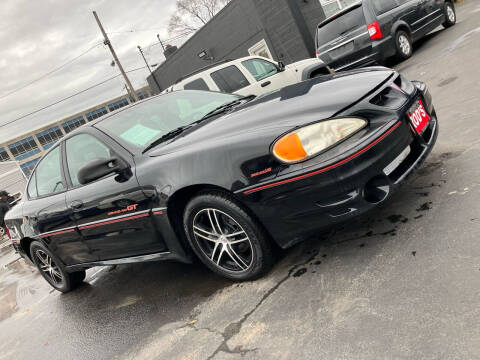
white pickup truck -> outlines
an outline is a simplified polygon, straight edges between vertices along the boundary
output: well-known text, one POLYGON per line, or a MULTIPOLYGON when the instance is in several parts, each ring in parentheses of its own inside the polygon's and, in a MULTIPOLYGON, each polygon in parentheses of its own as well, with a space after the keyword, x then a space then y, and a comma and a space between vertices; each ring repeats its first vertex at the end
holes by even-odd
POLYGON ((180 79, 172 86, 166 89, 163 93, 174 91, 187 89, 194 90, 206 90, 237 94, 243 96, 254 95, 258 96, 317 76, 331 74, 333 71, 320 60, 315 58, 307 59, 286 66, 281 62, 276 62, 270 59, 257 56, 250 56, 235 60, 221 62, 199 70, 180 79))

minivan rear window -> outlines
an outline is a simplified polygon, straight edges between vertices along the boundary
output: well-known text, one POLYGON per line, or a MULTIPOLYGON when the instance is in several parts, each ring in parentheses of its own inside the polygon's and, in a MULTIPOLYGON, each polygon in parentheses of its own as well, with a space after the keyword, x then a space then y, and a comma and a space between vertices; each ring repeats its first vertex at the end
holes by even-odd
POLYGON ((329 20, 323 24, 320 24, 317 33, 317 48, 335 39, 356 29, 361 26, 365 26, 366 22, 363 10, 363 6, 358 6, 350 11, 336 15, 335 15, 333 19, 329 20))
POLYGON ((373 0, 372 2, 378 16, 389 11, 393 9, 398 6, 397 1, 395 0, 373 0))

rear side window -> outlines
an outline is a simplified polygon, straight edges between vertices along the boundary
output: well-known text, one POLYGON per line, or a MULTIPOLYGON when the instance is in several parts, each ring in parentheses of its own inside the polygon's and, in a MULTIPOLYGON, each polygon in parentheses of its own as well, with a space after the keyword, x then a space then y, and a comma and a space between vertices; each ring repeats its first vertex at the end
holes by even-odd
POLYGON ((237 91, 249 85, 250 84, 243 74, 235 65, 230 66, 212 73, 211 76, 214 81, 222 92, 228 93, 232 93, 237 91))
POLYGON ((61 163, 60 158, 60 147, 58 146, 45 156, 41 161, 37 167, 35 172, 36 176, 37 184, 37 196, 46 196, 55 194, 63 191, 64 187, 62 179, 61 163))
MULTIPOLYGON (((362 5, 356 8, 333 19, 322 26, 319 27, 317 33, 317 46, 319 47, 333 40, 338 38, 343 35, 345 35, 361 26, 366 26, 366 21, 362 5)), ((377 0, 380 2, 386 0, 377 0)))
POLYGON ((185 91, 186 90, 206 90, 206 91, 210 90, 208 86, 205 81, 201 78, 200 78, 188 83, 184 86, 185 91))
POLYGON ((398 4, 396 0, 372 0, 373 5, 378 16, 389 11, 393 9, 398 6, 398 4))
POLYGON ((30 180, 28 187, 28 196, 31 198, 35 198, 37 197, 36 178, 36 174, 34 173, 30 180))

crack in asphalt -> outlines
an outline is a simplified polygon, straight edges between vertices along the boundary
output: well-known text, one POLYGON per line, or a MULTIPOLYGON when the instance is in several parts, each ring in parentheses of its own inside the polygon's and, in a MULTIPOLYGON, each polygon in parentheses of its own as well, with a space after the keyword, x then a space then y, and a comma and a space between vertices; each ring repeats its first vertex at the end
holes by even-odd
POLYGON ((256 351, 259 349, 243 349, 242 346, 238 346, 232 350, 227 344, 228 341, 240 332, 242 327, 245 322, 276 290, 290 278, 299 267, 302 267, 307 265, 314 260, 319 253, 318 251, 314 251, 312 256, 306 261, 300 264, 297 264, 292 267, 286 275, 264 294, 258 303, 238 321, 230 323, 222 332, 206 328, 202 328, 206 330, 222 336, 224 340, 217 348, 206 360, 212 360, 218 353, 223 352, 233 354, 240 354, 243 358, 247 353, 256 351))

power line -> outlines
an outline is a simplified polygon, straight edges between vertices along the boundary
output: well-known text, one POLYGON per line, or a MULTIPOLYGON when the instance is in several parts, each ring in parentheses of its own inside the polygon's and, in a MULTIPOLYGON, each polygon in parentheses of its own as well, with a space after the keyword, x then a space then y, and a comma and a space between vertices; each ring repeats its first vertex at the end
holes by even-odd
POLYGON ((163 28, 158 28, 154 29, 143 29, 137 30, 131 29, 133 30, 118 31, 108 32, 106 33, 110 35, 117 34, 131 33, 140 32, 145 32, 156 31, 163 30, 163 28))
MULTIPOLYGON (((122 74, 118 74, 116 75, 96 84, 62 99, 31 112, 21 116, 17 118, 0 125, 0 129, 1 128, 18 121, 35 114, 54 106, 59 104, 65 101, 82 94, 90 90, 106 83, 118 77, 122 76, 122 74)), ((125 73, 129 73, 141 70, 147 68, 144 66, 130 70, 125 73)))
POLYGON ((102 45, 102 43, 98 43, 84 52, 72 59, 60 66, 43 75, 36 79, 26 84, 21 87, 14 90, 6 94, 0 96, 0 100, 5 98, 22 90, 29 86, 33 85, 34 84, 60 70, 71 64, 80 58, 84 56, 97 47, 101 45, 102 45))
MULTIPOLYGON (((169 39, 162 39, 162 42, 165 43, 175 41, 185 37, 193 33, 195 31, 188 31, 184 33, 183 33, 169 39)), ((153 47, 161 45, 159 42, 156 42, 146 47, 146 49, 149 49, 153 47)))

